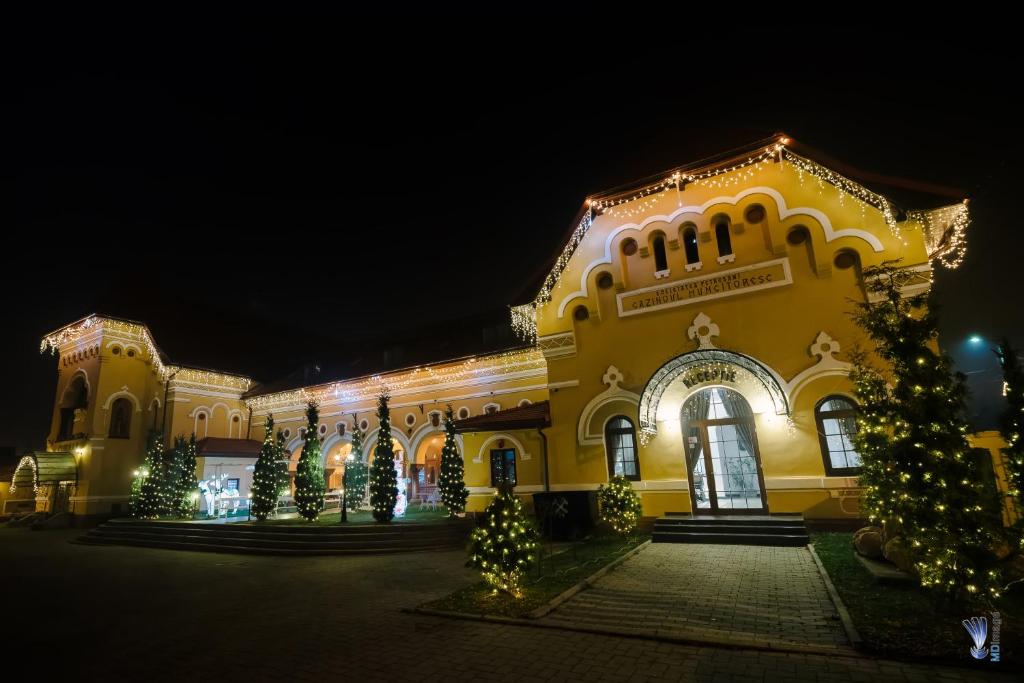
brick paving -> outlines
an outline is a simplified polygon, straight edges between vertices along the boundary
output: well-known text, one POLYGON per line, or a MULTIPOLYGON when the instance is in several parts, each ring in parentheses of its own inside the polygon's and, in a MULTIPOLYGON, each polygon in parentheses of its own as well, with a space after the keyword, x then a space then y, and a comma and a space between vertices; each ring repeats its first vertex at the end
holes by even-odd
POLYGON ((691 638, 710 638, 714 641, 767 642, 846 648, 849 644, 836 610, 807 548, 658 543, 650 545, 598 580, 595 586, 578 594, 544 619, 549 623, 618 628, 691 638))
POLYGON ((71 672, 75 680, 134 681, 532 681, 928 681, 994 680, 987 666, 972 670, 869 659, 701 647, 578 632, 426 617, 400 611, 448 592, 473 579, 461 552, 414 553, 391 556, 285 558, 225 555, 136 548, 74 545, 64 542, 75 533, 0 529, 0 565, 5 607, 0 629, 8 677, 25 670, 46 681, 71 672))

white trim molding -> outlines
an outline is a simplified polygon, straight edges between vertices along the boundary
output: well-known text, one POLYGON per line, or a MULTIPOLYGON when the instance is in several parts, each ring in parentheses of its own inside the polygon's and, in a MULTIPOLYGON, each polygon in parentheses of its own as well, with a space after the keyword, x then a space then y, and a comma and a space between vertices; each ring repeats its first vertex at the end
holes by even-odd
POLYGON ((532 456, 528 453, 522 443, 514 437, 506 433, 496 433, 487 438, 481 446, 476 458, 473 459, 473 462, 479 464, 484 462, 484 454, 489 444, 496 441, 503 439, 510 441, 515 447, 519 455, 521 461, 526 461, 531 460, 532 456))
POLYGON ((602 407, 612 402, 624 402, 635 408, 639 407, 640 396, 618 386, 624 378, 623 374, 613 365, 609 365, 602 378, 602 382, 607 385, 606 389, 591 399, 581 413, 577 430, 577 440, 580 445, 600 445, 604 443, 603 424, 601 433, 595 435, 592 430, 592 421, 596 412, 602 407))
POLYGON ((879 238, 865 230, 854 228, 835 229, 829 217, 820 210, 809 207, 799 207, 789 208, 783 196, 775 189, 764 186, 755 186, 742 191, 733 196, 718 196, 710 199, 700 205, 681 206, 667 215, 662 214, 650 216, 639 223, 627 223, 610 230, 605 239, 604 252, 602 256, 594 260, 584 268, 580 278, 580 289, 567 295, 559 305, 557 316, 560 320, 571 301, 589 296, 588 279, 591 272, 600 265, 612 265, 612 243, 619 234, 628 231, 642 232, 646 228, 655 223, 663 223, 670 224, 685 214, 704 215, 709 208, 721 204, 738 205, 741 200, 753 195, 765 195, 775 202, 780 221, 784 221, 791 217, 802 215, 815 219, 821 226, 827 243, 843 237, 855 237, 867 242, 876 253, 885 250, 879 238))

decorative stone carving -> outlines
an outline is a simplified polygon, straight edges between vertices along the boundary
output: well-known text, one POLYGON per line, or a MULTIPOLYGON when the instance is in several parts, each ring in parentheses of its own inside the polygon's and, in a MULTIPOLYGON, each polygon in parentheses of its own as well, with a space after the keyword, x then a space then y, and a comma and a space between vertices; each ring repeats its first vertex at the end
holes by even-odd
POLYGON ((624 376, 614 365, 610 365, 602 377, 602 383, 603 383, 613 390, 618 389, 619 385, 624 379, 624 376))
POLYGON ((608 387, 593 398, 582 411, 577 427, 577 436, 579 445, 597 445, 603 443, 603 424, 591 424, 598 409, 607 404, 614 402, 622 402, 629 406, 629 413, 639 404, 640 396, 619 386, 624 380, 624 375, 615 365, 609 365, 602 377, 602 383, 608 387))
POLYGON ((837 341, 832 338, 825 332, 821 331, 810 348, 811 355, 819 357, 819 362, 826 362, 833 361, 833 355, 839 352, 841 347, 837 341))
POLYGON ((699 350, 716 348, 710 338, 719 336, 720 332, 719 326, 713 322, 707 315, 701 312, 694 319, 693 324, 687 329, 687 335, 690 340, 697 340, 699 350))

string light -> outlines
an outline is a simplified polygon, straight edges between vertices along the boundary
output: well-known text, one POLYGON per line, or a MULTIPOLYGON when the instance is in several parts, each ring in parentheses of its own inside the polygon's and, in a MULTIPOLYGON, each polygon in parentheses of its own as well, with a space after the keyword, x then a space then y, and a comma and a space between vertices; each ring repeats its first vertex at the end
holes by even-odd
POLYGON ((630 481, 624 475, 615 475, 607 485, 601 485, 598 489, 597 496, 600 507, 601 519, 613 527, 615 532, 624 535, 633 531, 636 527, 642 514, 641 502, 630 481))
POLYGON ((521 501, 516 497, 510 484, 506 482, 495 492, 495 496, 484 511, 484 523, 472 531, 469 565, 479 570, 485 582, 496 591, 504 592, 516 598, 522 598, 522 579, 535 558, 538 541, 537 531, 523 512, 521 501))
POLYGON ((542 353, 535 349, 531 348, 469 359, 453 364, 448 363, 421 367, 410 370, 345 381, 329 383, 287 391, 264 394, 246 398, 246 404, 255 411, 269 409, 282 412, 292 406, 313 400, 322 405, 335 405, 364 402, 378 396, 382 390, 387 389, 390 396, 418 391, 428 386, 439 384, 449 386, 460 382, 495 378, 514 373, 546 370, 546 364, 542 353))
MULTIPOLYGON (((841 205, 849 198, 860 203, 862 216, 868 206, 878 210, 892 234, 905 243, 893 205, 887 198, 840 174, 791 150, 789 137, 784 136, 742 160, 719 164, 696 171, 676 171, 664 178, 619 196, 588 199, 585 212, 532 302, 511 308, 510 315, 513 328, 520 337, 534 343, 537 337, 536 318, 538 309, 550 301, 562 275, 579 245, 593 224, 597 214, 620 218, 635 218, 649 214, 662 199, 657 196, 671 189, 680 195, 678 202, 682 206, 681 192, 689 185, 720 189, 738 186, 753 178, 771 163, 787 164, 797 172, 799 182, 803 184, 806 176, 813 178, 822 187, 829 184, 838 190, 838 199, 841 205)), ((925 212, 910 212, 907 219, 924 223, 926 234, 935 247, 928 253, 950 269, 958 266, 965 250, 965 233, 969 218, 965 204, 925 212), (934 229, 949 217, 949 229, 942 230, 934 229)))

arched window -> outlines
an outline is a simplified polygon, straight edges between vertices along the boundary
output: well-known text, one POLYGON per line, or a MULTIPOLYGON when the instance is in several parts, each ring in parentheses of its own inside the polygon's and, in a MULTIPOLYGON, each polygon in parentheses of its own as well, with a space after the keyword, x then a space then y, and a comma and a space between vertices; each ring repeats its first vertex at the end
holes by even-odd
POLYGON ((658 234, 653 241, 653 248, 655 260, 655 270, 659 272, 668 270, 667 256, 666 251, 664 237, 658 234))
POLYGON ((724 221, 719 221, 715 227, 715 232, 719 256, 727 256, 732 254, 731 239, 728 222, 724 221))
POLYGON ((862 463, 861 458, 852 444, 852 436, 857 433, 856 416, 856 406, 850 399, 840 396, 828 396, 817 405, 815 413, 819 437, 826 473, 831 476, 845 476, 859 473, 862 463))
POLYGON ((640 475, 635 428, 632 422, 624 416, 617 416, 609 420, 605 429, 606 450, 609 463, 609 469, 610 475, 622 475, 631 480, 640 480, 640 475))
POLYGON ((57 441, 73 439, 75 415, 76 410, 86 410, 88 403, 88 388, 83 374, 77 374, 65 390, 60 406, 60 419, 58 430, 57 441))
POLYGON ((130 426, 132 411, 132 404, 130 400, 122 397, 115 400, 112 405, 109 432, 108 436, 111 438, 121 438, 125 439, 130 437, 130 426))
POLYGON ((700 261, 696 230, 692 226, 686 228, 683 233, 684 250, 687 264, 692 264, 699 263, 700 261))

